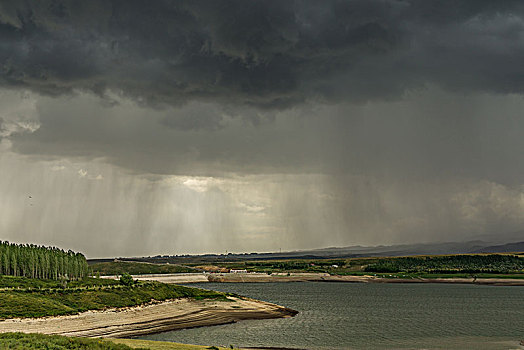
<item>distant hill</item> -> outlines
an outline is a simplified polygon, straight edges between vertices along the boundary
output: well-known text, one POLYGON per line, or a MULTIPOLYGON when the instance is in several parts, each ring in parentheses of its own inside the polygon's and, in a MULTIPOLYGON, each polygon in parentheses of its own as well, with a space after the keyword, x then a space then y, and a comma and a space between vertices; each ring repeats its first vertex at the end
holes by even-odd
POLYGON ((393 256, 416 255, 427 255, 456 254, 467 253, 481 249, 491 244, 478 240, 473 241, 461 242, 426 243, 418 244, 410 244, 383 246, 373 246, 369 247, 355 246, 336 248, 328 248, 303 252, 303 254, 313 255, 325 257, 355 257, 378 256, 393 256))
POLYGON ((522 242, 509 243, 507 244, 490 246, 486 247, 484 247, 473 252, 474 253, 498 253, 519 252, 524 252, 524 241, 522 242))
MULTIPOLYGON (((430 243, 369 246, 360 246, 334 247, 310 250, 272 253, 213 254, 193 255, 173 256, 165 255, 161 256, 145 257, 117 258, 121 261, 131 261, 157 263, 164 264, 168 263, 173 264, 196 263, 208 263, 229 261, 266 260, 305 259, 324 259, 370 257, 428 255, 466 254, 473 253, 491 253, 524 252, 524 242, 497 244, 492 241, 474 240, 463 242, 452 242, 430 243)), ((114 259, 94 259, 89 261, 90 264, 111 261, 114 259)))
POLYGON ((524 240, 524 230, 520 231, 508 232, 505 233, 495 232, 489 234, 485 234, 475 235, 473 238, 484 242, 490 242, 490 245, 502 245, 513 242, 520 242, 524 240))

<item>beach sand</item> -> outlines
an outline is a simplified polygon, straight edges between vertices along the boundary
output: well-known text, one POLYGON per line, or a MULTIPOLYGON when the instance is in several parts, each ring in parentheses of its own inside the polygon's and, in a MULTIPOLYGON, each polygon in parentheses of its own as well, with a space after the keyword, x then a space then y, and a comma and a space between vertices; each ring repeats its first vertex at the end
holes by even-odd
POLYGON ((230 301, 179 299, 149 305, 130 308, 101 311, 89 311, 77 315, 41 318, 35 319, 8 319, 0 322, 0 332, 16 332, 54 334, 68 336, 122 338, 149 334, 179 329, 221 324, 225 324, 247 319, 263 319, 287 317, 293 316, 298 312, 278 305, 246 298, 230 297, 230 301))

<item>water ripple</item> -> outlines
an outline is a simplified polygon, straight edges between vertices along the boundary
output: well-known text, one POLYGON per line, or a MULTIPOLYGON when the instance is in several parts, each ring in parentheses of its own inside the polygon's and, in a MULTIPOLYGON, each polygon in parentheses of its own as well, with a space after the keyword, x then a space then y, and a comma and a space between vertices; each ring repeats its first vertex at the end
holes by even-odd
POLYGON ((518 340, 524 339, 524 287, 500 287, 465 285, 413 284, 354 284, 304 283, 225 284, 203 284, 198 287, 236 293, 287 306, 300 311, 296 317, 284 319, 243 321, 235 324, 170 332, 144 337, 150 339, 209 345, 216 345, 294 347, 318 350, 395 348, 402 349, 462 349, 467 348, 490 349, 518 349, 518 340))

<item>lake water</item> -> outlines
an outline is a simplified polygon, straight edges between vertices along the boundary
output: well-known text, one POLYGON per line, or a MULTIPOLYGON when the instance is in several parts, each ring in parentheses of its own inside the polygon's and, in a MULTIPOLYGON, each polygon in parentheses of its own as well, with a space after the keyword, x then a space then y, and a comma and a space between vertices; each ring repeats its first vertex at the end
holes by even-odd
POLYGON ((263 346, 297 348, 321 350, 330 349, 524 349, 518 342, 524 338, 524 287, 515 287, 437 284, 371 284, 349 283, 296 282, 292 283, 205 283, 192 286, 239 294, 289 307, 299 311, 298 315, 292 318, 243 321, 233 324, 175 331, 142 337, 147 339, 206 345, 263 346))

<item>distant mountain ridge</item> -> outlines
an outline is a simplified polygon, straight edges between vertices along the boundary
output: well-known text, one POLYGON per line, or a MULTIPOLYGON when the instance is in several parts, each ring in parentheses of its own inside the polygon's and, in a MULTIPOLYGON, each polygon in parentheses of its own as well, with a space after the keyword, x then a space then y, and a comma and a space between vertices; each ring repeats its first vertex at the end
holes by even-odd
POLYGON ((308 251, 301 251, 277 254, 281 256, 292 256, 303 255, 316 256, 325 258, 330 257, 337 258, 350 257, 395 256, 424 255, 464 254, 471 253, 495 253, 520 252, 524 251, 524 242, 518 242, 501 245, 494 245, 491 243, 478 240, 473 241, 413 244, 368 247, 358 246, 326 248, 308 251))
POLYGON ((523 242, 507 243, 507 244, 491 246, 485 247, 478 250, 473 253, 498 253, 519 252, 524 252, 524 240, 523 242))
POLYGON ((427 255, 463 254, 476 253, 495 253, 524 252, 524 231, 516 231, 516 232, 484 234, 476 235, 474 239, 458 242, 445 242, 423 243, 369 246, 362 246, 334 247, 317 249, 288 253, 293 255, 300 253, 310 255, 317 255, 323 257, 350 257, 383 256, 427 255))
MULTIPOLYGON (((170 255, 147 257, 117 258, 123 261, 139 261, 157 263, 181 263, 185 261, 194 260, 211 262, 216 261, 274 260, 283 259, 319 259, 344 258, 395 256, 432 255, 464 254, 524 252, 524 231, 510 234, 506 237, 518 238, 514 241, 510 240, 502 241, 506 235, 490 236, 485 235, 480 239, 458 242, 445 242, 366 246, 330 247, 317 249, 282 252, 213 254, 189 255, 168 256, 170 255)), ((111 261, 114 259, 90 259, 89 263, 111 261)))

